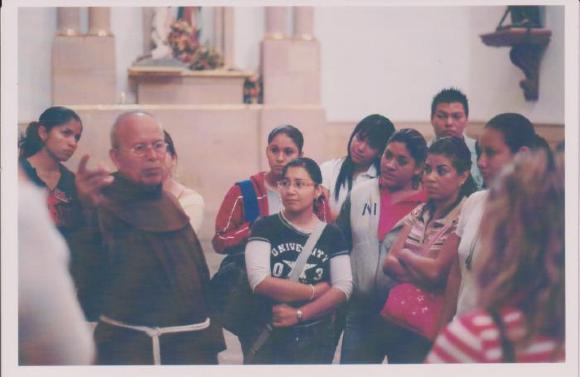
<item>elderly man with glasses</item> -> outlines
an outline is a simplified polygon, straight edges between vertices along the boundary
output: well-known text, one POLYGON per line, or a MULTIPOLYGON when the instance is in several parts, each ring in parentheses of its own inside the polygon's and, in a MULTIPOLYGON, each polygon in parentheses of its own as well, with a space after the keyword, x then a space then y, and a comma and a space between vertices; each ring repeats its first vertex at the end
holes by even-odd
POLYGON ((89 321, 98 321, 95 331, 99 365, 139 364, 217 364, 217 352, 225 349, 222 329, 211 317, 208 287, 209 271, 199 242, 185 214, 174 197, 162 190, 162 180, 164 176, 164 160, 167 149, 162 127, 152 115, 139 111, 121 114, 112 127, 110 156, 118 171, 112 174, 104 168, 87 169, 88 155, 81 160, 76 179, 77 188, 86 210, 88 223, 74 238, 72 245, 71 269, 77 285, 79 299, 89 321))

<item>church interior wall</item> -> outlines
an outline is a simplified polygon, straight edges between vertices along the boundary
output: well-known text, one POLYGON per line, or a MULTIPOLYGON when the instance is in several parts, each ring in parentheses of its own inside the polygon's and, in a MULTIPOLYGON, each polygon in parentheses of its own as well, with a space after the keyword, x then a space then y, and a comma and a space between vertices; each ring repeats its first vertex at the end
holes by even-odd
MULTIPOLYGON (((322 111, 269 109, 260 105, 205 106, 167 105, 135 105, 135 95, 127 76, 127 68, 143 51, 143 17, 140 8, 111 8, 111 29, 116 39, 117 103, 100 106, 69 105, 83 118, 84 133, 77 152, 67 165, 74 170, 83 153, 92 154, 92 164, 102 161, 111 166, 108 157, 110 124, 121 111, 143 108, 155 114, 172 134, 179 154, 178 179, 201 193, 206 202, 206 215, 200 238, 206 242, 212 237, 214 217, 224 195, 232 183, 265 167, 264 151, 267 129, 286 121, 304 129, 306 137, 305 152, 320 161, 344 155, 346 142, 356 121, 375 111, 388 116, 398 128, 416 127, 425 135, 430 135, 429 115, 431 98, 439 89, 452 85, 463 89, 470 99, 470 136, 477 136, 487 118, 504 111, 519 112, 542 124, 540 132, 551 142, 563 137, 564 101, 564 13, 561 8, 548 7, 545 24, 553 34, 542 64, 540 79, 540 99, 535 102, 525 102, 519 84, 524 74, 509 61, 509 48, 489 48, 480 41, 479 35, 495 29, 505 7, 344 8, 322 7, 315 10, 315 36, 321 45, 321 77, 322 111), (322 141, 323 147, 316 147, 315 138, 322 141)), ((18 55, 18 118, 21 129, 51 105, 51 47, 56 28, 56 8, 21 8, 19 12, 18 55)), ((260 65, 260 47, 264 32, 264 13, 262 7, 235 8, 234 63, 239 69, 257 71, 260 65)))
POLYGON ((546 7, 545 18, 545 27, 551 30, 552 36, 541 62, 540 73, 539 97, 538 101, 525 101, 519 83, 524 77, 522 71, 511 63, 509 56, 510 49, 506 47, 496 48, 486 46, 480 42, 478 35, 487 32, 491 32, 499 20, 505 8, 501 7, 475 7, 471 10, 470 21, 472 31, 469 45, 470 53, 470 60, 469 87, 467 91, 471 103, 470 118, 478 120, 487 120, 497 113, 506 112, 519 112, 529 117, 531 121, 564 124, 564 8, 560 6, 546 7))
MULTIPOLYGON (((552 30, 553 35, 542 62, 540 80, 540 100, 526 103, 518 85, 524 74, 509 61, 509 49, 485 47, 479 38, 479 34, 492 31, 506 7, 492 6, 487 7, 320 7, 315 9, 315 35, 321 44, 322 101, 329 121, 355 121, 372 112, 383 113, 395 120, 406 121, 427 120, 431 96, 443 86, 455 85, 465 90, 471 100, 472 118, 481 122, 499 112, 507 110, 521 112, 538 122, 563 123, 564 7, 548 7, 546 11, 546 26, 552 30)), ((56 8, 20 8, 19 13, 19 121, 30 121, 50 104, 50 62, 51 42, 56 29, 56 8)), ((111 14, 111 28, 117 42, 117 74, 118 102, 135 103, 134 91, 127 79, 127 67, 142 53, 143 37, 141 8, 113 8, 111 14)), ((235 64, 239 69, 255 71, 259 68, 259 49, 264 30, 263 9, 258 7, 237 7, 235 11, 235 64)))

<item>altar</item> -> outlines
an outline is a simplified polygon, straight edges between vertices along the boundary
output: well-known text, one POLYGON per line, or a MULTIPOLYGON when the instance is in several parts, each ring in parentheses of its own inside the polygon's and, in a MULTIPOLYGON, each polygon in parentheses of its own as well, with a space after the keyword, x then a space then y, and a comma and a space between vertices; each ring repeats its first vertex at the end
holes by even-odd
POLYGON ((202 105, 225 104, 243 104, 244 81, 254 74, 247 72, 221 69, 197 71, 176 67, 148 66, 133 66, 128 69, 129 78, 136 86, 137 104, 181 104, 202 105))

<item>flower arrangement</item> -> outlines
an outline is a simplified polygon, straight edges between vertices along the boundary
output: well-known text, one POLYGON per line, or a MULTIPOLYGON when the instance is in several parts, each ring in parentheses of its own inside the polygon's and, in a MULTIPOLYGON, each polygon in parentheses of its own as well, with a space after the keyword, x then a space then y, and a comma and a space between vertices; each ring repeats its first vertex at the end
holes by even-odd
POLYGON ((191 58, 191 62, 189 68, 193 70, 200 70, 215 69, 223 66, 223 57, 218 53, 214 50, 204 45, 200 45, 195 49, 191 58))
POLYGON ((167 39, 168 43, 172 50, 174 57, 189 65, 189 68, 193 70, 200 70, 215 69, 223 66, 223 58, 219 53, 209 47, 199 43, 199 29, 194 29, 190 24, 183 20, 179 19, 172 23, 170 32, 167 39))

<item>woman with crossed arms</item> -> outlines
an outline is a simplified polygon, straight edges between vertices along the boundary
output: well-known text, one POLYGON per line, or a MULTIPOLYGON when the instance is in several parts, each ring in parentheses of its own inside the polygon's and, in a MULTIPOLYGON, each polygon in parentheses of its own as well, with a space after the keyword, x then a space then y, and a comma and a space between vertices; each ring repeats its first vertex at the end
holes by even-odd
POLYGON ((298 158, 285 165, 279 185, 283 208, 279 213, 259 219, 255 223, 245 251, 246 265, 249 283, 255 295, 259 296, 263 315, 256 319, 257 325, 252 335, 243 343, 245 363, 266 364, 298 364, 331 363, 335 350, 334 337, 333 313, 339 305, 349 298, 352 288, 352 279, 348 250, 341 232, 335 225, 326 225, 307 260, 297 281, 287 280, 311 233, 318 227, 323 225, 315 213, 318 198, 322 193, 322 177, 318 165, 310 158, 298 158), (271 335, 261 345, 257 344, 264 327, 269 321, 273 327, 271 335))
MULTIPOLYGON (((427 203, 420 205, 402 220, 405 226, 384 262, 384 272, 399 282, 409 282, 429 292, 444 294, 447 277, 455 256, 450 250, 442 247, 448 237, 455 229, 461 208, 465 199, 476 190, 476 185, 470 175, 471 161, 470 151, 462 139, 454 137, 446 137, 437 140, 429 148, 422 179, 428 198, 427 203)), ((421 363, 432 345, 429 339, 391 321, 386 320, 391 330, 384 332, 397 351, 397 357, 389 358, 389 363, 421 363)), ((446 312, 440 318, 446 323, 449 318, 446 312)))

